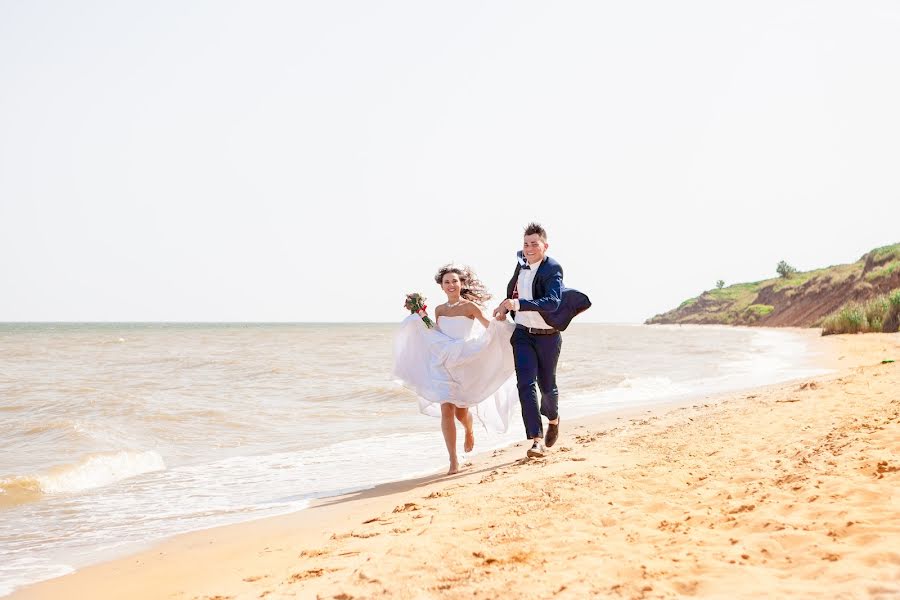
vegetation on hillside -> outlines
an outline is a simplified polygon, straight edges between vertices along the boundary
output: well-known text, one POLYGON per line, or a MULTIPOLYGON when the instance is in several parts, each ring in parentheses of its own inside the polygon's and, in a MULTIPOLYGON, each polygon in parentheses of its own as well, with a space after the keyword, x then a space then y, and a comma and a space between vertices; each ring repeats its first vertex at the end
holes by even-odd
POLYGON ((885 332, 896 332, 900 323, 900 288, 891 293, 877 296, 864 303, 850 302, 834 313, 826 317, 822 323, 822 335, 845 333, 885 332))
POLYGON ((823 327, 823 334, 872 331, 897 331, 900 314, 900 243, 871 250, 854 263, 801 272, 782 260, 776 267, 777 277, 762 281, 724 286, 719 279, 715 288, 686 300, 677 308, 649 319, 646 323, 679 323, 823 327))
POLYGON ((789 278, 796 273, 797 273, 797 269, 783 260, 778 263, 776 268, 776 272, 783 278, 789 278))

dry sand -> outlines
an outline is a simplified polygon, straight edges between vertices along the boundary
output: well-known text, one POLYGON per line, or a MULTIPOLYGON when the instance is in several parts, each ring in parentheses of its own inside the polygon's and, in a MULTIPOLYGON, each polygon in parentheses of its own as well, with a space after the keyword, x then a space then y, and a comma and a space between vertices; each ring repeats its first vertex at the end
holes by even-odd
POLYGON ((525 444, 480 457, 462 474, 401 482, 331 500, 301 513, 179 536, 134 556, 102 564, 22 590, 11 597, 17 600, 41 598, 129 599, 426 598, 900 598, 900 363, 881 364, 882 359, 900 360, 900 333, 826 337, 817 342, 836 372, 825 376, 699 402, 638 417, 562 422, 560 442, 544 460, 523 460, 525 444))

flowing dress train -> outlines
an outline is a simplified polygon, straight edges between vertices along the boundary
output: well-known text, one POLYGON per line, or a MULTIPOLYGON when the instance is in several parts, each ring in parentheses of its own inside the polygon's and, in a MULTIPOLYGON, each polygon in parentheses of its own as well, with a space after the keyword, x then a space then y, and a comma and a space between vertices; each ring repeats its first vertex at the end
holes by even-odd
POLYGON ((451 403, 460 407, 468 407, 485 429, 494 432, 506 432, 512 419, 520 414, 512 351, 510 339, 515 326, 510 322, 491 320, 487 329, 474 319, 464 316, 438 318, 435 329, 428 329, 418 315, 411 315, 403 321, 394 337, 394 375, 403 385, 417 394, 420 411, 424 414, 439 417, 441 413, 440 404, 451 403))

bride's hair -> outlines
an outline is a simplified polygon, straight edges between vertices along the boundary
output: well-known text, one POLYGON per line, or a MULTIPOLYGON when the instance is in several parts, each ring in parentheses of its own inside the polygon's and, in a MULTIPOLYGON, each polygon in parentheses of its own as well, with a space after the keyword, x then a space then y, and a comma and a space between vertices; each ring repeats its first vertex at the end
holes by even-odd
POLYGON ((460 294, 461 297, 483 307, 488 300, 492 297, 487 291, 483 283, 478 278, 474 271, 470 267, 450 263, 440 268, 435 276, 435 281, 441 286, 443 278, 447 273, 454 273, 458 275, 462 286, 460 294))

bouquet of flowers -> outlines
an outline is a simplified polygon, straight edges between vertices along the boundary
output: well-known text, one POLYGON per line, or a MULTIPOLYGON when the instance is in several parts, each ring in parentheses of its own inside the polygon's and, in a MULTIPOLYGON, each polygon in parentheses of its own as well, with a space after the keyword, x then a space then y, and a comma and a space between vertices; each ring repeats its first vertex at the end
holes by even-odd
POLYGON ((406 295, 404 307, 412 313, 419 315, 427 328, 433 328, 434 324, 428 316, 426 311, 427 307, 425 303, 426 298, 419 293, 415 292, 406 295))

